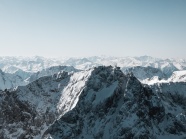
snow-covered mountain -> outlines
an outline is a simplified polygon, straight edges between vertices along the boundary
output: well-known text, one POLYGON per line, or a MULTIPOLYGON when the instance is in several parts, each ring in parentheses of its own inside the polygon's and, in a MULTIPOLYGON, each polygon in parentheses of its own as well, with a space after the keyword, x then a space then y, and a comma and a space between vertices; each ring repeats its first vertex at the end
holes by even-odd
POLYGON ((159 80, 168 78, 167 77, 161 70, 156 68, 155 68, 147 66, 149 67, 145 67, 137 66, 138 67, 133 67, 125 70, 124 73, 133 73, 136 78, 138 78, 142 83, 144 79, 145 80, 149 80, 154 77, 158 77, 159 79, 159 80))
POLYGON ((57 119, 62 115, 73 108, 76 104, 78 100, 79 95, 85 87, 85 83, 90 75, 92 70, 78 72, 76 73, 60 72, 51 76, 42 77, 26 86, 20 86, 15 90, 8 90, 0 92, 0 112, 1 110, 0 117, 0 139, 16 139, 20 138, 23 139, 29 138, 40 139, 44 131, 57 119))
POLYGON ((179 87, 172 92, 167 93, 165 89, 157 89, 151 86, 152 90, 147 86, 142 85, 133 74, 129 74, 125 75, 119 68, 100 66, 87 70, 75 72, 59 72, 51 76, 42 77, 25 86, 21 86, 15 89, 0 91, 0 139, 15 139, 19 138, 23 139, 30 138, 36 139, 47 138, 52 138, 56 139, 60 138, 97 138, 110 139, 125 138, 163 138, 168 137, 177 138, 186 137, 186 111, 185 96, 175 99, 177 95, 176 91, 179 87), (166 98, 163 94, 172 94, 166 98))
POLYGON ((152 91, 149 87, 145 87, 131 74, 125 75, 117 68, 113 69, 110 67, 99 67, 91 73, 92 75, 87 82, 86 88, 82 92, 79 97, 79 100, 76 106, 70 111, 66 113, 50 127, 45 133, 44 138, 53 139, 69 138, 74 139, 90 138, 91 139, 103 138, 104 139, 122 139, 135 138, 158 139, 171 138, 178 139, 186 137, 186 114, 185 116, 186 108, 185 110, 186 102, 185 104, 186 96, 180 96, 174 92, 170 91, 171 95, 167 98, 165 97, 164 92, 166 90, 160 90, 163 92, 158 92, 152 91), (176 98, 174 100, 174 96, 179 96, 176 98))
POLYGON ((24 80, 25 80, 30 77, 33 73, 34 72, 27 72, 20 69, 17 70, 13 73, 9 73, 20 77, 23 79, 24 80))
POLYGON ((0 90, 3 90, 13 88, 19 86, 23 86, 40 78, 46 76, 54 75, 56 73, 65 71, 68 72, 75 72, 80 71, 71 66, 55 66, 53 67, 47 68, 42 70, 35 73, 27 72, 20 70, 20 69, 13 73, 6 73, 1 70, 0 71, 0 90))
POLYGON ((21 85, 25 85, 28 83, 24 81, 24 78, 19 75, 19 73, 12 74, 3 72, 4 71, 0 70, 0 90, 10 89, 11 88, 21 85))
POLYGON ((116 57, 96 56, 92 57, 74 58, 60 58, 56 59, 46 58, 35 56, 37 57, 24 58, 26 57, 0 57, 0 69, 5 72, 8 73, 13 73, 18 70, 20 69, 27 72, 37 72, 50 67, 53 66, 63 65, 66 66, 72 66, 75 68, 83 70, 102 65, 108 66, 110 66, 108 65, 121 67, 121 68, 124 72, 126 69, 138 66, 145 67, 151 67, 159 69, 165 74, 168 76, 172 75, 173 72, 176 71, 186 70, 186 60, 182 59, 170 59, 154 58, 149 56, 133 57, 116 57))
POLYGON ((141 83, 146 84, 153 85, 151 84, 162 83, 179 82, 186 82, 186 71, 184 70, 178 71, 174 71, 169 77, 165 74, 159 69, 151 67, 146 67, 136 66, 138 67, 133 67, 125 70, 124 73, 130 73, 134 74, 134 75, 141 83))
POLYGON ((167 80, 170 82, 186 82, 186 70, 182 70, 184 71, 177 71, 173 72, 172 76, 167 80))
POLYGON ((134 138, 155 138, 159 139, 170 138, 186 138, 186 91, 186 60, 180 59, 163 59, 146 56, 138 57, 108 57, 102 56, 100 57, 94 57, 62 59, 49 59, 41 57, 26 58, 20 57, 0 57, 0 93, 0 139, 22 139, 31 138, 35 139, 48 138, 52 138, 56 139, 61 138, 101 138, 105 139, 134 138), (107 67, 99 65, 106 65, 107 67))
POLYGON ((98 66, 103 65, 102 63, 97 63, 96 61, 92 61, 88 58, 70 58, 66 60, 65 60, 63 64, 63 65, 67 65, 72 66, 78 69, 87 69, 98 66))
POLYGON ((32 74, 29 78, 30 79, 26 79, 30 82, 34 81, 40 78, 41 77, 48 76, 52 75, 61 71, 62 73, 62 71, 71 72, 75 72, 80 71, 71 66, 52 66, 54 67, 47 68, 32 74))
MULTIPOLYGON (((119 66, 124 73, 131 72, 144 84, 164 83, 171 82, 185 82, 186 80, 185 76, 186 64, 186 60, 182 59, 168 59, 154 58, 149 56, 133 57, 113 57, 99 56, 80 58, 68 58, 56 59, 46 58, 37 56, 35 57, 26 58, 24 57, 0 57, 0 67, 4 73, 9 73, 14 74, 15 78, 7 80, 2 80, 5 82, 0 82, 0 89, 10 88, 15 87, 18 85, 24 85, 39 78, 44 76, 51 75, 60 71, 60 67, 63 68, 63 65, 78 68, 76 69, 83 70, 88 69, 102 65, 108 66, 110 65, 115 66, 119 66), (57 69, 51 68, 53 66, 57 69), (19 78, 16 77, 21 77, 19 78)), ((2 77, 2 79, 6 79, 6 77, 2 77)), ((71 71, 75 69, 71 69, 71 71)), ((64 70, 67 71, 69 70, 64 70)))
POLYGON ((138 77, 138 74, 142 75, 139 73, 141 72, 135 71, 138 73, 136 74, 139 80, 144 84, 148 84, 151 85, 161 83, 159 84, 164 83, 169 83, 169 84, 173 82, 175 83, 179 82, 178 83, 186 82, 186 71, 184 70, 182 71, 177 71, 173 72, 171 76, 168 78, 161 78, 161 76, 155 76, 149 79, 150 78, 143 79, 145 80, 140 80, 140 76, 138 77))
POLYGON ((154 58, 149 56, 133 57, 116 57, 98 56, 93 56, 95 57, 77 58, 72 58, 65 60, 64 60, 63 64, 66 65, 74 66, 76 68, 81 69, 85 69, 101 65, 110 66, 108 65, 121 67, 124 72, 126 69, 139 66, 144 67, 151 67, 159 69, 165 74, 168 76, 169 76, 173 73, 172 72, 180 70, 185 70, 186 68, 186 60, 182 59, 170 59, 154 58))
POLYGON ((33 57, 11 57, 5 56, 7 57, 0 57, 0 69, 5 72, 8 73, 15 73, 16 71, 21 69, 22 70, 28 72, 37 72, 44 69, 54 66, 62 65, 60 64, 63 62, 55 59, 46 58, 37 56, 33 57))

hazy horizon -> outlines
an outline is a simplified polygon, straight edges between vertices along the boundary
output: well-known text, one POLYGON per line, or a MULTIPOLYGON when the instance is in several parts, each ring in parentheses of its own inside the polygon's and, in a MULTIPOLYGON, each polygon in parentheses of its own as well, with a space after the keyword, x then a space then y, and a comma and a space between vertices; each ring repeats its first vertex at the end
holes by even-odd
POLYGON ((117 58, 135 58, 148 57, 160 59, 165 59, 163 60, 168 59, 182 60, 180 59, 186 60, 186 58, 176 57, 159 57, 147 55, 135 56, 120 56, 104 55, 100 55, 84 56, 61 56, 57 57, 59 56, 56 57, 44 56, 39 55, 27 56, 16 55, 18 56, 3 55, 5 56, 0 56, 1 57, 6 57, 15 58, 13 57, 18 58, 37 58, 35 57, 50 59, 54 59, 58 60, 63 59, 68 59, 72 58, 76 59, 89 58, 94 57, 98 57, 102 58, 100 57, 110 58, 108 57, 112 58, 110 57, 117 58))
POLYGON ((118 57, 137 56, 142 56, 146 55, 159 58, 182 58, 186 59, 186 8, 186 1, 182 0, 175 1, 175 0, 154 1, 142 0, 141 1, 135 0, 116 1, 110 0, 96 0, 92 1, 80 0, 65 1, 61 0, 49 1, 51 0, 39 1, 35 0, 29 1, 20 0, 16 1, 12 0, 0 0, 0 56, 20 56, 27 57, 39 55, 45 57, 79 57, 98 56, 102 55, 118 57))

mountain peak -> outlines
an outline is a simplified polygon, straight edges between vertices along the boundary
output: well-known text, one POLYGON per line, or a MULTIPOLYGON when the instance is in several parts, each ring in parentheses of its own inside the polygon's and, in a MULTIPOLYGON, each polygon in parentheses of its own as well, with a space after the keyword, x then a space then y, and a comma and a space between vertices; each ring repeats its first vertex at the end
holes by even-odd
MULTIPOLYGON (((141 79, 154 80, 159 80, 166 72, 166 76, 176 70, 184 68, 184 63, 177 63, 171 60, 156 60, 150 57, 145 56, 140 59, 128 57, 127 58, 105 57, 94 57, 82 59, 78 59, 74 58, 69 60, 57 61, 49 59, 29 60, 18 59, 4 60, 0 66, 2 65, 4 74, 0 80, 7 85, 0 88, 8 88, 13 86, 17 86, 16 82, 23 79, 29 85, 21 86, 8 90, 0 91, 0 138, 33 138, 35 139, 49 137, 57 139, 60 138, 74 138, 78 139, 85 138, 103 138, 107 139, 128 138, 164 138, 168 136, 175 138, 185 137, 186 132, 185 107, 186 109, 185 98, 185 91, 186 85, 182 82, 167 82, 163 84, 143 85, 141 79), (122 72, 128 69, 130 71, 126 75, 122 72), (82 70, 76 70, 73 66, 77 67, 82 70), (67 64, 71 66, 57 66, 67 64), (20 69, 19 72, 11 72, 20 69), (5 73, 5 70, 12 73, 5 73), (108 66, 97 66, 99 65, 106 65, 108 66), (116 65, 115 67, 107 65, 116 65)), ((171 77, 167 81, 170 79, 185 81, 185 71, 181 72, 174 72, 171 77)))
MULTIPOLYGON (((160 136, 164 136, 164 134, 173 134, 173 129, 178 133, 182 135, 182 132, 186 132, 182 129, 177 129, 176 124, 180 122, 173 113, 166 113, 167 106, 164 105, 161 100, 149 87, 145 87, 131 74, 124 75, 121 71, 116 68, 111 67, 107 67, 101 66, 93 70, 91 75, 87 82, 87 88, 84 89, 80 95, 76 106, 70 111, 65 114, 50 127, 45 133, 45 138, 52 138, 56 139, 63 138, 74 138, 78 139, 83 138, 108 138, 112 139, 119 138, 159 138, 160 136), (172 121, 177 121, 175 122, 165 123, 167 118, 172 121), (157 131, 155 134, 152 128, 153 128, 157 131)), ((171 105, 168 101, 166 105, 171 105)), ((179 125, 183 127, 183 124, 179 125)))

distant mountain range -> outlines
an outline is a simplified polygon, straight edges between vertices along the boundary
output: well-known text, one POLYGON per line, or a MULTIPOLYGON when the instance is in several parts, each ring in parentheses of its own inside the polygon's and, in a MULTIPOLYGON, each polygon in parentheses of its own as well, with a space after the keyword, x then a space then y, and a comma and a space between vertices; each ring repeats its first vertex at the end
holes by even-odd
POLYGON ((81 69, 87 69, 93 67, 102 65, 109 66, 109 65, 113 66, 117 66, 122 68, 122 70, 133 67, 139 66, 144 67, 148 67, 148 66, 159 69, 164 73, 168 75, 172 74, 173 71, 182 70, 186 70, 186 60, 182 59, 168 59, 154 58, 149 56, 133 57, 107 57, 103 56, 97 57, 99 56, 80 58, 71 58, 51 59, 37 56, 35 57, 31 57, 27 58, 23 57, 0 57, 0 69, 5 72, 9 73, 13 73, 20 69, 27 72, 35 72, 54 66, 62 65, 67 66, 73 66, 74 68, 81 69))
POLYGON ((123 57, 125 58, 117 57, 98 57, 98 56, 82 58, 77 58, 55 59, 51 59, 37 56, 35 57, 26 58, 24 57, 0 57, 0 69, 2 70, 0 76, 1 83, 0 88, 2 90, 7 88, 11 88, 22 85, 25 85, 41 77, 54 74, 64 69, 64 71, 73 71, 84 70, 103 65, 108 66, 119 66, 124 73, 131 72, 143 83, 147 84, 151 84, 159 82, 169 82, 173 81, 174 82, 185 81, 186 79, 184 76, 186 76, 185 69, 186 71, 186 60, 182 59, 166 59, 154 58, 149 56, 133 57, 123 57))

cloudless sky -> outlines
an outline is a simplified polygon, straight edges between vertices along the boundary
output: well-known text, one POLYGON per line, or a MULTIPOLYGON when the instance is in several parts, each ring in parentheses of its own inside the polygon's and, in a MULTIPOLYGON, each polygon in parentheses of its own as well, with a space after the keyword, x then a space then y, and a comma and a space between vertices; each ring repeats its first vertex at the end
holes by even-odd
POLYGON ((133 56, 148 55, 158 57, 175 57, 186 58, 186 0, 0 0, 0 56, 8 55, 9 56, 29 56, 38 55, 47 57, 82 56, 104 55, 111 56, 133 56))

